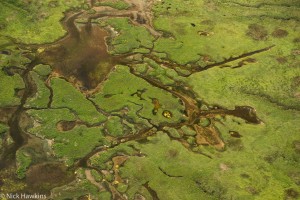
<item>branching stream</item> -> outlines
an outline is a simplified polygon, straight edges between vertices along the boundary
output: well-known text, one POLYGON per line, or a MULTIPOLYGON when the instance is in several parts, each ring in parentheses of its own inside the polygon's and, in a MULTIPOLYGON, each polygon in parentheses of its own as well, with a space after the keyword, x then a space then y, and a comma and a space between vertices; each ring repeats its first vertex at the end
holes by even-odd
MULTIPOLYGON (((97 14, 90 14, 86 11, 80 11, 76 13, 67 13, 65 18, 62 23, 68 34, 52 44, 36 45, 31 45, 27 47, 36 52, 35 58, 27 66, 21 75, 25 84, 25 88, 20 104, 9 120, 8 124, 10 128, 9 132, 14 142, 12 145, 5 149, 4 155, 1 159, 1 163, 8 163, 15 158, 16 151, 30 140, 30 136, 25 132, 21 124, 23 115, 25 115, 24 109, 24 105, 29 97, 33 96, 35 85, 29 72, 38 64, 47 64, 53 67, 53 73, 63 77, 71 83, 85 95, 92 93, 97 92, 99 84, 105 80, 115 65, 120 63, 129 67, 131 74, 144 80, 153 86, 159 88, 181 100, 184 104, 187 120, 177 123, 162 123, 158 125, 152 124, 152 127, 140 130, 137 134, 117 138, 114 144, 108 147, 100 147, 95 149, 70 167, 70 170, 74 170, 79 167, 89 168, 88 160, 97 153, 102 152, 126 142, 141 140, 153 135, 158 131, 164 131, 165 126, 179 129, 185 125, 196 131, 196 133, 204 139, 198 142, 199 145, 208 144, 213 146, 220 150, 224 148, 224 143, 220 138, 219 132, 214 126, 214 119, 217 115, 222 116, 230 115, 244 119, 247 123, 259 124, 261 121, 256 115, 255 109, 248 106, 236 106, 235 110, 230 110, 223 108, 216 108, 202 111, 194 97, 197 95, 189 88, 189 92, 194 95, 189 95, 173 87, 167 87, 160 82, 147 75, 136 73, 134 66, 137 62, 126 58, 135 54, 116 55, 112 55, 107 52, 106 38, 109 37, 109 32, 92 23, 91 20, 103 17, 128 17, 134 25, 146 27, 155 38, 163 37, 161 33, 155 30, 152 25, 151 7, 151 3, 143 3, 139 1, 128 0, 128 3, 133 5, 131 9, 125 11, 121 11, 105 7, 95 7, 97 14), (200 118, 208 118, 213 122, 207 127, 201 127, 197 125, 200 118), (81 18, 88 18, 87 24, 76 25, 75 21, 81 18), (42 52, 38 53, 38 49, 42 49, 42 52), (96 73, 100 76, 91 76, 96 73)), ((233 61, 245 59, 255 54, 261 53, 269 50, 274 46, 270 46, 265 48, 249 52, 236 57, 233 57, 218 63, 214 63, 201 68, 195 66, 190 70, 190 74, 197 73, 215 67, 219 67, 233 61)), ((147 53, 144 57, 151 57, 159 64, 173 69, 176 64, 169 60, 159 60, 147 53)), ((157 195, 146 182, 144 186, 151 194, 154 199, 158 199, 157 195)), ((49 102, 46 108, 51 108, 53 93, 50 84, 46 84, 51 93, 49 102)), ((171 138, 183 144, 187 149, 191 150, 191 148, 184 140, 176 138, 171 138)), ((107 114, 99 108, 97 110, 103 114, 107 114)), ((96 107, 96 103, 87 97, 96 107)), ((160 168, 163 173, 167 173, 160 168)), ((181 69, 185 66, 179 66, 181 69)))

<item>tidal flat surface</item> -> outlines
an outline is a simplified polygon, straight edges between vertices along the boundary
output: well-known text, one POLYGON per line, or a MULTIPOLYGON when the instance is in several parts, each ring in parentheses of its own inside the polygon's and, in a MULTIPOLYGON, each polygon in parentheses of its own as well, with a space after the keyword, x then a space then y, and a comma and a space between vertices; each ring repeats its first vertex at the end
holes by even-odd
POLYGON ((11 199, 7 194, 43 194, 49 199, 142 200, 219 200, 300 199, 300 3, 296 0, 285 1, 207 0, 68 0, 42 0, 22 1, 0 0, 0 191, 2 199, 11 199))

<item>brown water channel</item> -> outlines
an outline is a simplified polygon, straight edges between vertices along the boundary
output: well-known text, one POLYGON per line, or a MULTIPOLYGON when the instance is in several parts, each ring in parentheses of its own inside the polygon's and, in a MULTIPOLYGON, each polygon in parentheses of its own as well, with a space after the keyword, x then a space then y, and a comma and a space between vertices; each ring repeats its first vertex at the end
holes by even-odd
MULTIPOLYGON (((111 70, 125 56, 113 56, 108 53, 105 39, 108 37, 108 32, 96 25, 89 24, 85 24, 78 26, 75 25, 75 21, 81 13, 74 14, 67 14, 62 23, 67 32, 67 35, 61 39, 53 43, 44 45, 34 45, 30 47, 33 49, 38 49, 38 52, 33 60, 21 74, 25 84, 25 89, 21 99, 21 103, 11 115, 8 124, 10 128, 10 134, 14 141, 15 142, 4 151, 0 160, 0 169, 11 166, 13 165, 13 161, 15 158, 16 152, 21 146, 28 145, 31 137, 24 132, 24 126, 22 126, 22 116, 24 116, 26 110, 24 106, 28 98, 33 95, 36 91, 33 89, 35 85, 30 75, 30 72, 36 65, 41 63, 50 65, 53 69, 53 71, 64 77, 74 84, 75 83, 79 85, 81 90, 87 90, 94 89, 99 83, 103 81, 111 70)), ((30 167, 27 175, 28 177, 26 181, 29 187, 25 190, 32 188, 38 188, 38 185, 33 185, 33 183, 40 179, 39 176, 35 176, 39 171, 46 169, 46 165, 37 164, 30 167), (38 168, 35 166, 42 166, 38 168)), ((62 181, 57 181, 50 184, 52 188, 56 184, 61 185, 62 181)), ((60 163, 49 163, 54 166, 59 166, 60 163)), ((54 178, 50 175, 51 178, 49 180, 54 178)))
MULTIPOLYGON (((4 153, 4 157, 0 163, 2 165, 5 158, 9 155, 14 155, 17 149, 24 145, 27 141, 28 136, 25 134, 20 126, 20 121, 21 117, 24 113, 24 105, 29 97, 35 94, 35 84, 32 79, 29 72, 38 64, 42 63, 51 65, 55 72, 69 80, 73 80, 80 85, 83 90, 87 90, 95 88, 100 82, 104 80, 107 75, 113 67, 121 58, 121 56, 113 56, 108 53, 105 39, 108 35, 108 32, 96 25, 85 24, 78 27, 75 25, 75 21, 82 12, 77 13, 68 13, 62 23, 67 32, 67 35, 54 43, 42 45, 30 45, 29 48, 42 50, 43 51, 35 55, 36 56, 23 72, 20 74, 23 78, 25 85, 25 89, 21 99, 21 103, 11 115, 8 121, 8 125, 10 126, 10 134, 15 143, 8 148, 4 153)), ((22 46, 29 46, 27 45, 19 44, 22 46)))
MULTIPOLYGON (((105 39, 109 36, 108 32, 104 29, 96 25, 92 25, 91 23, 76 25, 75 21, 82 13, 73 14, 69 13, 62 22, 68 34, 61 39, 51 44, 35 46, 40 49, 36 59, 27 67, 22 76, 26 86, 21 105, 15 111, 9 121, 10 133, 15 143, 15 145, 5 154, 10 155, 14 155, 18 148, 26 144, 29 136, 24 131, 20 124, 21 118, 25 111, 24 105, 28 97, 32 96, 34 83, 32 81, 29 73, 32 68, 39 63, 48 64, 52 67, 54 72, 65 78, 71 82, 79 85, 82 91, 94 89, 104 80, 115 65, 119 63, 125 63, 124 59, 126 55, 120 56, 114 56, 108 53, 105 39)), ((131 136, 127 136, 116 141, 116 144, 110 147, 111 148, 125 142, 143 139, 151 135, 155 134, 155 130, 163 130, 164 126, 179 128, 184 125, 193 126, 199 117, 205 117, 212 118, 216 115, 231 115, 242 118, 251 123, 259 123, 260 121, 257 117, 254 109, 250 107, 237 107, 233 110, 219 109, 215 110, 201 111, 194 97, 190 96, 174 89, 170 89, 162 84, 146 76, 136 74, 131 66, 131 73, 143 79, 152 85, 172 94, 182 100, 184 103, 188 120, 180 123, 172 124, 167 123, 140 131, 137 135, 131 136)), ((58 179, 58 177, 53 175, 45 176, 38 183, 40 173, 50 168, 56 167, 56 174, 64 174, 68 170, 60 166, 60 163, 49 163, 47 164, 38 164, 30 168, 28 172, 28 184, 35 188, 45 180, 49 178, 58 179)), ((83 158, 78 161, 75 167, 88 167, 88 159, 98 152, 106 150, 100 147, 91 152, 83 158)), ((153 199, 156 195, 148 185, 144 185, 149 192, 152 193, 153 199)), ((65 176, 72 180, 74 176, 65 176)), ((1 159, 5 162, 9 159, 1 159)), ((55 185, 57 183, 50 183, 55 185)))
POLYGON ((39 54, 39 58, 43 63, 51 65, 53 67, 54 71, 68 79, 80 84, 82 90, 89 90, 94 88, 102 81, 103 81, 112 68, 121 58, 117 56, 113 56, 108 53, 105 39, 108 35, 108 32, 96 25, 87 24, 81 25, 77 27, 74 22, 79 14, 75 14, 66 19, 64 24, 69 34, 64 38, 53 44, 46 46, 42 53, 39 54))

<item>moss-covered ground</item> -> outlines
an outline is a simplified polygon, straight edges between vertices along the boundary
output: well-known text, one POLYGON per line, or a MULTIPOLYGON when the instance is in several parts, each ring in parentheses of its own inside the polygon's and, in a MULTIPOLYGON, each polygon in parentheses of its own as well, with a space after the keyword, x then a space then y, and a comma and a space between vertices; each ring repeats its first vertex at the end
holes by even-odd
POLYGON ((107 0, 101 1, 67 0, 24 1, 0 0, 0 193, 45 193, 49 199, 91 199, 108 200, 113 199, 198 200, 287 200, 300 199, 300 14, 300 3, 296 0, 253 0, 185 0, 107 0))
POLYGON ((1 4, 0 9, 1 17, 0 15, 1 26, 0 30, 1 34, 1 37, 13 38, 19 42, 31 44, 36 43, 52 42, 61 37, 66 33, 59 21, 64 17, 63 12, 64 12, 70 9, 77 9, 81 7, 83 1, 79 0, 65 1, 56 1, 48 0, 42 1, 36 0, 32 1, 12 0, 1 0, 0 3, 1 4))
POLYGON ((9 55, 1 54, 0 57, 0 70, 1 68, 0 75, 1 80, 0 95, 0 103, 1 107, 18 105, 20 102, 19 98, 16 97, 16 90, 19 90, 24 88, 24 83, 22 79, 19 74, 15 73, 11 68, 13 68, 13 66, 17 66, 21 68, 27 63, 28 63, 28 59, 24 58, 21 54, 22 53, 17 51, 9 55))

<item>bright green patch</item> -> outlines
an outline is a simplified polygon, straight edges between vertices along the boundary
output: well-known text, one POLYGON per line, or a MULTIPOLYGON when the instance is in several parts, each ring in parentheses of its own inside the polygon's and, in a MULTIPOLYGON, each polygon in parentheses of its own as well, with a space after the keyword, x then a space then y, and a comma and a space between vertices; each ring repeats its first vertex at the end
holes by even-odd
POLYGON ((120 118, 115 116, 114 116, 110 118, 109 118, 105 125, 105 127, 107 130, 108 134, 115 137, 122 136, 124 133, 122 122, 120 118))
POLYGON ((105 121, 106 117, 98 112, 93 104, 89 101, 86 98, 81 92, 76 89, 68 82, 63 79, 59 78, 54 78, 52 79, 51 80, 51 84, 53 91, 53 98, 52 107, 55 108, 62 108, 66 107, 74 111, 82 121, 84 121, 90 124, 92 124, 105 121))
POLYGON ((91 170, 91 173, 95 180, 95 181, 100 182, 103 180, 103 176, 99 174, 99 172, 95 170, 91 170))
POLYGON ((133 155, 135 151, 132 147, 128 146, 130 144, 122 144, 112 149, 108 149, 107 151, 96 154, 90 158, 91 165, 100 169, 104 169, 111 170, 112 166, 112 160, 111 162, 112 157, 118 154, 119 153, 127 155, 133 155))
MULTIPOLYGON (((180 143, 171 140, 164 134, 160 134, 152 138, 150 144, 141 145, 135 144, 147 157, 131 157, 121 169, 122 177, 129 179, 129 185, 128 194, 131 198, 138 190, 142 184, 149 181, 149 186, 157 192, 158 196, 162 199, 192 199, 201 197, 207 199, 221 199, 233 198, 254 199, 254 195, 260 199, 272 197, 272 184, 276 185, 276 199, 283 197, 285 188, 298 188, 290 175, 297 164, 296 157, 285 157, 290 153, 284 153, 284 157, 278 157, 278 163, 281 158, 290 166, 294 166, 282 171, 278 164, 270 163, 263 159, 266 155, 264 151, 269 149, 269 145, 264 147, 261 143, 267 144, 267 142, 272 145, 268 139, 271 136, 262 136, 267 140, 257 143, 253 143, 253 139, 257 137, 260 133, 252 130, 263 130, 262 126, 255 129, 254 125, 241 126, 237 125, 234 127, 240 127, 239 131, 245 133, 242 140, 245 146, 245 150, 236 152, 229 149, 225 152, 219 153, 217 157, 210 159, 198 154, 193 153, 184 148, 180 143)), ((288 145, 284 142, 280 144, 272 144, 278 147, 288 145)))
POLYGON ((65 131, 59 130, 59 124, 62 120, 67 121, 71 121, 75 120, 75 116, 70 110, 66 109, 47 109, 43 110, 31 110, 27 113, 34 118, 34 126, 28 130, 30 133, 53 141, 53 148, 57 156, 61 158, 65 158, 68 164, 72 164, 76 160, 83 157, 91 151, 97 146, 101 146, 105 140, 103 136, 102 128, 96 127, 89 128, 83 125, 77 126, 70 130, 65 131))
POLYGON ((297 27, 297 21, 292 20, 284 21, 286 19, 299 19, 299 7, 294 7, 276 6, 266 6, 266 9, 251 8, 228 2, 206 1, 185 1, 183 4, 180 0, 172 1, 167 0, 162 3, 156 3, 154 10, 156 18, 154 20, 155 29, 164 31, 171 36, 159 38, 155 43, 155 50, 159 52, 163 52, 168 54, 170 59, 180 64, 184 64, 197 61, 200 66, 204 66, 213 62, 219 62, 231 56, 237 56, 244 53, 258 49, 278 43, 284 48, 289 48, 287 41, 296 37, 296 32, 291 33, 289 30, 293 30, 293 27, 297 27), (260 41, 251 39, 253 38, 247 36, 248 28, 250 24, 255 24, 262 25, 267 31, 266 38, 260 41), (289 35, 284 39, 280 39, 269 36, 277 27, 284 28, 288 28, 289 35), (264 17, 267 12, 269 17, 264 17), (190 9, 186 10, 187 6, 190 9))
POLYGON ((17 91, 18 91, 24 88, 24 84, 22 79, 20 75, 17 73, 17 69, 15 68, 19 68, 19 71, 22 72, 21 70, 26 67, 26 66, 30 61, 29 59, 23 56, 23 52, 19 50, 12 50, 15 48, 11 47, 6 47, 8 48, 2 49, 9 53, 7 54, 9 55, 4 54, 0 54, 0 107, 17 105, 20 103, 20 99, 17 95, 17 91))
POLYGON ((26 174, 26 172, 32 161, 30 156, 26 155, 26 153, 21 150, 18 150, 16 155, 17 165, 17 176, 20 180, 21 179, 25 178, 26 174))
POLYGON ((103 109, 107 111, 119 111, 125 107, 126 107, 136 113, 138 116, 150 119, 153 123, 166 122, 174 122, 179 121, 183 119, 183 115, 180 111, 183 107, 176 98, 167 92, 163 90, 152 86, 144 80, 133 75, 129 71, 127 67, 123 66, 117 66, 115 71, 111 73, 108 80, 104 84, 103 88, 101 92, 95 96, 95 102, 103 109), (153 112, 154 106, 152 102, 154 98, 159 100, 161 107, 156 115, 153 112), (163 110, 170 110, 173 116, 169 119, 165 118, 162 114, 163 110))
POLYGON ((33 70, 41 76, 46 76, 50 74, 52 70, 51 67, 52 66, 40 64, 38 65, 33 68, 33 70))
POLYGON ((113 54, 121 54, 130 52, 134 50, 135 49, 142 49, 146 48, 147 49, 152 48, 153 44, 154 38, 147 30, 145 27, 139 26, 135 26, 130 23, 129 19, 125 18, 114 18, 112 19, 108 19, 107 22, 110 25, 118 32, 119 32, 119 35, 113 38, 111 44, 113 48, 111 52, 113 54))
POLYGON ((4 0, 0 2, 0 11, 1 15, 0 18, 1 26, 0 31, 1 35, 11 37, 16 39, 20 42, 27 43, 40 43, 51 42, 61 37, 65 34, 65 31, 61 25, 60 20, 64 17, 63 13, 68 9, 73 8, 80 7, 83 2, 84 1, 78 0, 65 1, 61 0, 57 1, 47 0, 43 1, 35 0, 31 2, 27 1, 19 1, 4 0))
MULTIPOLYGON (((16 96, 16 90, 22 89, 24 88, 24 84, 22 78, 17 74, 8 75, 3 69, 3 66, 0 66, 0 81, 1 79, 0 86, 0 106, 2 107, 7 106, 11 106, 18 105, 20 102, 20 98, 16 96)), ((2 54, 1 56, 1 61, 2 59, 2 54)))

